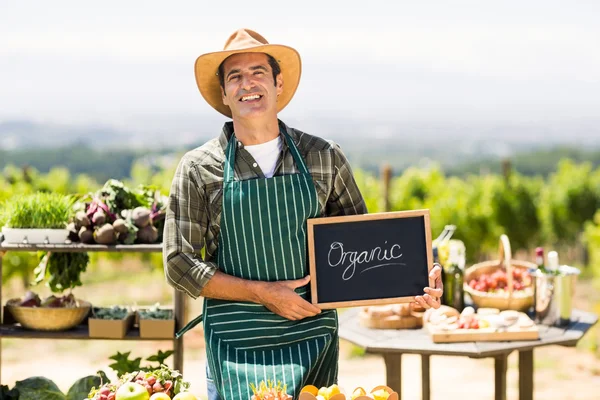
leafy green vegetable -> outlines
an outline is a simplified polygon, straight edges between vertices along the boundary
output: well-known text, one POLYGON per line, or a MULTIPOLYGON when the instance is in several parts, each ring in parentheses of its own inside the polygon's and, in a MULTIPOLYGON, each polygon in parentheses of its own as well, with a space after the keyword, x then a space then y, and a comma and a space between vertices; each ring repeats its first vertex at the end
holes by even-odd
POLYGON ((153 319, 164 320, 173 319, 173 310, 169 309, 160 309, 159 304, 155 304, 155 305, 147 309, 142 309, 138 310, 139 315, 140 319, 153 319))
POLYGON ((89 255, 84 252, 59 252, 57 253, 40 253, 41 260, 39 265, 34 269, 35 279, 32 284, 36 285, 48 278, 46 285, 54 293, 59 293, 82 285, 81 278, 81 273, 86 271, 89 260, 89 255))
POLYGON ((114 179, 109 179, 98 193, 98 197, 107 205, 111 212, 117 214, 126 209, 132 209, 139 206, 144 206, 147 202, 143 194, 140 194, 135 192, 126 186, 121 181, 114 179))
POLYGON ((8 386, 4 385, 0 385, 0 399, 3 400, 18 400, 19 398, 19 393, 16 388, 11 389, 9 390, 8 386))
POLYGON ((78 400, 85 399, 93 388, 98 387, 109 381, 108 377, 106 375, 103 371, 98 371, 96 375, 92 375, 78 379, 71 387, 67 393, 66 400, 78 400))
POLYGON ((32 377, 21 381, 16 381, 15 387, 19 393, 19 400, 66 400, 65 396, 54 382, 44 377, 32 377))
POLYGON ((93 318, 97 319, 112 320, 118 320, 123 319, 129 314, 129 310, 126 308, 117 306, 109 307, 93 307, 93 318))

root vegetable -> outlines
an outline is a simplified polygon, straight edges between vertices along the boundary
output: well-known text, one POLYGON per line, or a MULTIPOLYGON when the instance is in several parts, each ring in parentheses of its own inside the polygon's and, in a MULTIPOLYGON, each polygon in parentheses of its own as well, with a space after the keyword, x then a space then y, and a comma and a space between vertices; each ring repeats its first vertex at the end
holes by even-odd
POLYGON ((93 243, 94 239, 93 231, 87 227, 84 226, 80 228, 79 234, 79 238, 82 243, 88 244, 93 243))
POLYGON ((100 226, 100 227, 104 225, 106 221, 106 215, 104 211, 103 210, 99 210, 95 212, 92 218, 92 221, 95 226, 100 226))
POLYGON ((85 211, 78 211, 75 216, 74 220, 75 224, 78 229, 82 227, 88 227, 92 224, 91 223, 85 211))
POLYGON ((143 228, 147 226, 151 223, 151 212, 149 209, 142 207, 136 207, 132 212, 131 217, 134 224, 136 226, 139 228, 143 228))
POLYGON ((114 243, 116 239, 115 231, 112 225, 107 223, 101 226, 101 227, 94 231, 94 238, 97 243, 109 245, 114 243))
POLYGON ((112 224, 115 231, 120 234, 127 234, 129 230, 126 224, 125 220, 121 219, 117 219, 112 224))
POLYGON ((72 222, 67 225, 67 229, 69 233, 67 238, 73 242, 79 241, 78 230, 75 223, 73 222, 72 222))
POLYGON ((140 243, 145 243, 150 244, 155 242, 158 238, 158 230, 154 227, 151 225, 144 226, 146 227, 140 229, 137 234, 137 238, 140 243))

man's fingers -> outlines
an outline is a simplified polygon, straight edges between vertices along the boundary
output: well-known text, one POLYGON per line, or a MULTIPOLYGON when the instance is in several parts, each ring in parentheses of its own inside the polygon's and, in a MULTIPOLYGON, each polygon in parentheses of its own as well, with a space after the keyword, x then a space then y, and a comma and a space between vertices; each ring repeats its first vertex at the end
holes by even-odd
POLYGON ((432 297, 427 294, 426 293, 423 297, 427 305, 433 308, 438 308, 440 304, 438 300, 433 299, 432 297))
POLYGON ((281 282, 291 289, 296 289, 296 288, 304 286, 308 284, 310 280, 310 275, 308 275, 303 278, 294 280, 285 281, 281 282))
POLYGON ((431 296, 439 298, 443 295, 443 290, 441 289, 435 289, 427 287, 427 288, 424 289, 425 293, 429 294, 431 296))

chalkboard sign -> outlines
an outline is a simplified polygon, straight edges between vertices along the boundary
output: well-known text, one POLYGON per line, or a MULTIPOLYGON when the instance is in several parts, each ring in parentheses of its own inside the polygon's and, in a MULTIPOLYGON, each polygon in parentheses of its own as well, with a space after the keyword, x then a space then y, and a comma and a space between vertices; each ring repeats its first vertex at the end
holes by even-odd
POLYGON ((324 218, 315 218, 307 220, 311 285, 311 302, 321 309, 399 303, 414 301, 414 296, 423 295, 425 287, 430 286, 428 275, 433 265, 429 213, 429 209, 409 211, 391 212, 324 218))

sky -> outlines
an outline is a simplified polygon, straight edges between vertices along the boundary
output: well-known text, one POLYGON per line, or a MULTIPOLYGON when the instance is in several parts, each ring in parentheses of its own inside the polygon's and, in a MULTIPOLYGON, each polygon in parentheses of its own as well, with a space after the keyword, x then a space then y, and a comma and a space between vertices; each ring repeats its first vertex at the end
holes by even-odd
POLYGON ((231 33, 244 27, 258 31, 272 43, 286 44, 297 49, 302 57, 303 71, 299 89, 290 105, 279 115, 296 120, 308 120, 317 116, 348 119, 409 121, 552 121, 599 119, 600 110, 600 1, 505 0, 501 1, 380 1, 235 1, 142 1, 0 0, 0 121, 19 119, 61 124, 100 124, 119 128, 169 126, 219 117, 200 96, 193 75, 194 60, 202 53, 220 50, 231 33))

